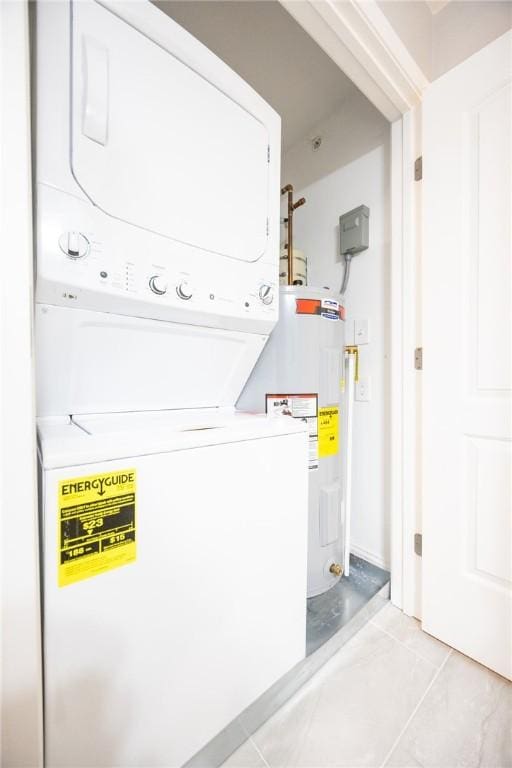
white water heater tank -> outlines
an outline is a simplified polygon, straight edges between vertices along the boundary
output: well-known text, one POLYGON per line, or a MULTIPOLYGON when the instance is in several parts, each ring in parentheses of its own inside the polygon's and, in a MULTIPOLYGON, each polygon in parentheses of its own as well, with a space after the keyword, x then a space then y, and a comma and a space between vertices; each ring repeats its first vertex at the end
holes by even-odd
POLYGON ((309 530, 308 553, 308 598, 323 593, 336 584, 340 577, 338 565, 344 568, 345 509, 342 471, 346 448, 342 441, 344 354, 344 310, 339 301, 339 295, 328 290, 302 286, 280 286, 280 318, 237 403, 239 409, 284 413, 307 422, 309 429, 309 530))

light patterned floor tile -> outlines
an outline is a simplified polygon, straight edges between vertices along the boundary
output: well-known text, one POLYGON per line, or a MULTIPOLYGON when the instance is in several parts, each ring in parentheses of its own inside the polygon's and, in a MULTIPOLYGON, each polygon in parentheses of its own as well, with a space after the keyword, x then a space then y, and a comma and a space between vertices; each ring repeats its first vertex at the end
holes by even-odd
POLYGON ((428 768, 512 768, 512 684, 457 652, 453 652, 424 699, 386 764, 390 768, 409 768, 413 766, 428 768))
POLYGON ((379 766, 384 759, 426 690, 436 671, 432 664, 424 660, 374 625, 369 624, 341 649, 315 677, 254 735, 253 739, 271 768, 327 768, 331 766, 379 766))
POLYGON ((372 621, 378 626, 437 667, 440 667, 450 652, 450 648, 438 640, 422 631, 420 623, 415 619, 406 615, 389 602, 381 611, 375 615, 372 621))

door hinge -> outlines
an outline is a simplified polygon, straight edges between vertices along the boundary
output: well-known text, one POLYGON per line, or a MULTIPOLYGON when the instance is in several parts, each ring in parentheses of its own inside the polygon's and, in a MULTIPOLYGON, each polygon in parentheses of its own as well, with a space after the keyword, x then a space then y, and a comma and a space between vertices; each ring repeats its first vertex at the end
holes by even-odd
POLYGON ((414 366, 416 370, 422 370, 423 368, 423 351, 422 347, 419 347, 415 349, 414 356, 414 366))
POLYGON ((415 160, 414 167, 414 177, 415 181, 423 180, 422 179, 422 156, 420 156, 415 160))
POLYGON ((267 163, 270 163, 270 145, 268 145, 267 148, 267 163))
POLYGON ((266 223, 266 235, 268 238, 269 234, 269 228, 270 230, 269 223, 269 219, 267 216, 266 223))
POLYGON ((417 556, 422 557, 422 534, 420 533, 415 533, 414 538, 414 551, 417 556))

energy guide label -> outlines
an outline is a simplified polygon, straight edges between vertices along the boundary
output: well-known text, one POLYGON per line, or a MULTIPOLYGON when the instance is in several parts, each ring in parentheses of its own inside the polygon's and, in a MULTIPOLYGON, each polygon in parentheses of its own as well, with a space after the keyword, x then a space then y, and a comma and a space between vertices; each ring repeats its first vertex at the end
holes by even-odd
POLYGON ((320 458, 323 458, 336 455, 339 449, 339 405, 331 405, 333 406, 321 407, 318 414, 319 454, 320 458))
POLYGON ((127 469, 59 481, 58 494, 58 584, 62 587, 103 573, 134 561, 136 557, 136 469, 127 469))

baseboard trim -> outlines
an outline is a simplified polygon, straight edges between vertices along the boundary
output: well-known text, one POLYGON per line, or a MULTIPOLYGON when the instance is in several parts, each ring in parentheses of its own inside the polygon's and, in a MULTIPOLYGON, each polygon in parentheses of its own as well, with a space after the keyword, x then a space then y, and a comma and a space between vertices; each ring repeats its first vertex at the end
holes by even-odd
POLYGON ((363 548, 353 544, 352 543, 350 549, 352 554, 372 564, 385 570, 390 571, 390 566, 388 562, 378 555, 363 548))

